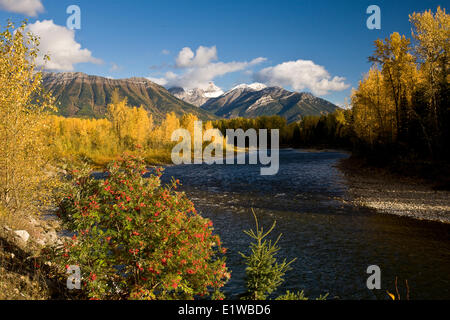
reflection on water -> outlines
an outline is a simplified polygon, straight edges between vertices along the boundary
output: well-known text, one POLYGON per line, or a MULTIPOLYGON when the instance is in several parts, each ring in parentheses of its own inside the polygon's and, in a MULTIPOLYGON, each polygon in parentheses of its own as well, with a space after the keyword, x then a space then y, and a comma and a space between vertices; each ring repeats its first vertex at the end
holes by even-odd
POLYGON ((232 278, 225 289, 232 298, 244 292, 244 266, 238 252, 246 252, 250 240, 242 231, 253 227, 254 223, 250 209, 254 208, 262 223, 269 226, 273 220, 277 221, 276 233, 282 233, 280 257, 289 259, 297 257, 292 270, 287 274, 285 283, 278 293, 288 290, 303 290, 312 297, 329 292, 331 297, 338 297, 342 299, 386 299, 385 290, 393 291, 395 276, 409 281, 412 299, 450 299, 450 226, 379 214, 367 209, 358 209, 339 200, 345 197, 346 185, 344 178, 334 166, 339 159, 347 157, 343 152, 305 152, 294 150, 281 150, 280 155, 280 170, 277 176, 260 176, 260 165, 188 165, 167 167, 163 180, 168 181, 172 176, 181 180, 183 189, 194 202, 202 215, 211 219, 228 252, 227 264, 232 270, 232 278), (382 271, 382 291, 371 291, 366 288, 367 267, 374 264, 380 266, 382 271))

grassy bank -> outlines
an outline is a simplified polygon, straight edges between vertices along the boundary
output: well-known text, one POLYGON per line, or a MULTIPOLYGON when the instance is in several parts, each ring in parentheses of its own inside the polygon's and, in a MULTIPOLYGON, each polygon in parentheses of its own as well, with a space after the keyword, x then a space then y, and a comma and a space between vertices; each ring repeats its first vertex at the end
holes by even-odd
MULTIPOLYGON (((80 152, 71 154, 55 153, 55 157, 54 161, 61 164, 66 163, 75 164, 79 164, 86 162, 98 169, 105 168, 107 164, 112 161, 117 160, 121 157, 119 153, 106 154, 99 151, 90 153, 80 152)), ((144 159, 149 166, 153 166, 166 165, 172 163, 171 156, 171 149, 162 148, 160 149, 151 149, 143 151, 136 152, 136 150, 125 150, 125 153, 130 154, 135 154, 139 153, 144 159)))

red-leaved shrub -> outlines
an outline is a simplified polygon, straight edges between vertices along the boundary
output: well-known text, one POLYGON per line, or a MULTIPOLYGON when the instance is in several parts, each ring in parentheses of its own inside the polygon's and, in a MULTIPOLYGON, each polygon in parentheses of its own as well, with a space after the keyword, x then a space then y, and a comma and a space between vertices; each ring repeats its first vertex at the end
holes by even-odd
POLYGON ((191 299, 210 296, 214 299, 223 299, 223 294, 219 291, 230 277, 222 254, 226 252, 221 246, 219 237, 213 234, 212 222, 200 216, 196 211, 193 204, 184 193, 176 191, 179 181, 172 180, 171 185, 162 185, 160 179, 163 169, 152 169, 150 173, 141 159, 125 154, 121 160, 110 163, 106 172, 106 179, 102 180, 93 178, 89 169, 72 170, 69 190, 61 203, 61 214, 75 234, 72 239, 65 244, 62 254, 62 266, 76 265, 80 267, 82 276, 82 288, 91 299, 191 299))

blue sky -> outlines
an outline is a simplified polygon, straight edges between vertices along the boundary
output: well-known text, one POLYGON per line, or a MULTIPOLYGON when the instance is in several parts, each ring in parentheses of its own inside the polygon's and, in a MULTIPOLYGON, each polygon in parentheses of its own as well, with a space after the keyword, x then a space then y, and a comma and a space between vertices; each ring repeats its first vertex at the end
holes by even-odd
MULTIPOLYGON (((409 36, 411 32, 407 14, 428 9, 435 10, 437 6, 446 7, 447 1, 373 1, 269 0, 186 1, 102 0, 34 0, 36 8, 25 8, 7 4, 8 0, 0 0, 0 26, 9 18, 17 22, 27 17, 33 26, 30 30, 43 33, 43 46, 55 52, 69 48, 69 54, 57 53, 53 68, 60 71, 72 70, 116 78, 139 77, 150 77, 167 86, 175 84, 196 86, 211 80, 217 85, 226 90, 237 84, 264 81, 269 84, 280 83, 289 90, 310 91, 335 103, 342 104, 370 66, 366 58, 372 53, 374 40, 386 37, 395 30, 409 36), (64 30, 68 16, 65 9, 70 5, 78 5, 81 10, 81 30, 76 30, 72 36, 68 30, 64 30), (370 30, 366 27, 367 7, 374 4, 381 8, 381 30, 370 30), (178 59, 181 50, 186 47, 184 59, 178 59), (203 51, 197 54, 197 48, 204 47, 203 51)), ((20 4, 21 0, 15 0, 14 4, 20 4)))

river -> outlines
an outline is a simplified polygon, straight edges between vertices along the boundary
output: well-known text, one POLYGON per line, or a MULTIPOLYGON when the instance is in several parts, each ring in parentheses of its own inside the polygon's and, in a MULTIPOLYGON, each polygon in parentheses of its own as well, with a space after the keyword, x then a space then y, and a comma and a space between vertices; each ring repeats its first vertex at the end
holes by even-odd
POLYGON ((298 258, 285 277, 285 282, 275 295, 287 291, 304 290, 307 296, 313 298, 328 292, 330 298, 343 299, 387 299, 386 290, 395 291, 394 280, 398 275, 400 293, 405 297, 405 278, 409 282, 411 299, 450 299, 450 225, 435 223, 388 215, 379 214, 369 209, 355 207, 345 201, 347 188, 345 178, 334 165, 341 159, 349 156, 344 152, 312 152, 289 149, 280 150, 280 170, 276 176, 260 176, 260 165, 183 165, 166 167, 163 180, 167 181, 173 176, 181 181, 183 190, 195 204, 199 212, 213 221, 215 230, 228 250, 227 265, 232 271, 232 278, 224 289, 229 298, 236 298, 245 291, 245 266, 238 252, 248 253, 250 238, 242 232, 255 226, 251 211, 253 207, 262 224, 268 227, 276 220, 277 225, 272 238, 281 233, 279 258, 298 258), (369 276, 366 272, 369 265, 378 265, 381 269, 382 290, 372 290, 367 289, 366 282, 369 276))

